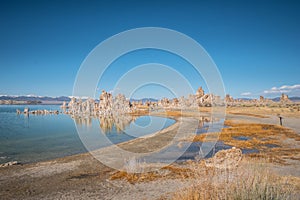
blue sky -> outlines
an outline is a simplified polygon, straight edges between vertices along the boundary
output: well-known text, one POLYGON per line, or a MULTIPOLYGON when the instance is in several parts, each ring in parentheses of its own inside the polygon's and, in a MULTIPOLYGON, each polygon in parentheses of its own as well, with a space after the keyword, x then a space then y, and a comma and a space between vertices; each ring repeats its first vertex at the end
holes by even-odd
MULTIPOLYGON (((282 91, 292 96, 300 95, 299 77, 300 71, 300 3, 296 1, 153 1, 29 1, 1 1, 0 12, 0 94, 9 95, 33 94, 53 96, 72 95, 73 85, 78 70, 81 64, 90 51, 102 41, 118 33, 129 29, 141 27, 162 27, 176 30, 190 36, 202 45, 210 55, 218 67, 223 79, 226 91, 235 97, 279 96, 282 91)), ((183 73, 195 89, 202 84, 206 88, 202 78, 196 77, 191 67, 175 56, 163 52, 153 51, 140 51, 116 61, 102 83, 100 82, 98 87, 109 91, 113 89, 116 79, 122 74, 117 65, 124 66, 129 69, 137 64, 152 62, 162 62, 183 73)), ((159 90, 147 86, 138 96, 153 96, 154 91, 158 91, 157 97, 163 97, 163 90, 159 90)))

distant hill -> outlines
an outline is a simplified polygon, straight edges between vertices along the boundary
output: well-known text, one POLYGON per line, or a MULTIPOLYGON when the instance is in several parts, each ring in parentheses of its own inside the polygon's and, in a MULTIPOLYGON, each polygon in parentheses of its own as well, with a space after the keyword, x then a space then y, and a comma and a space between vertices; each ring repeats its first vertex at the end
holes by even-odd
POLYGON ((238 100, 252 100, 252 98, 238 98, 238 100))
MULTIPOLYGON (((0 96, 0 100, 5 100, 24 101, 40 101, 43 103, 55 103, 53 104, 61 103, 64 101, 68 102, 72 99, 71 98, 66 96, 54 97, 42 96, 24 95, 20 96, 16 96, 2 95, 4 96, 0 96)), ((157 100, 159 99, 149 98, 143 98, 141 99, 130 99, 130 101, 141 101, 144 103, 148 101, 155 102, 159 101, 157 100)), ((300 102, 300 97, 289 97, 289 99, 295 102, 300 102)), ((275 97, 277 98, 271 98, 272 101, 278 102, 280 101, 280 97, 275 97)), ((251 98, 240 98, 238 99, 247 100, 251 100, 251 98)), ((85 99, 87 98, 82 98, 85 99)))
POLYGON ((39 96, 34 96, 30 95, 26 96, 8 96, 4 95, 6 96, 0 96, 0 100, 5 100, 22 101, 33 101, 50 102, 57 102, 70 101, 70 98, 65 96, 55 97, 39 96))
POLYGON ((280 97, 277 97, 275 98, 270 99, 276 102, 279 102, 280 101, 280 97))
MULTIPOLYGON (((2 95, 4 96, 0 96, 0 100, 5 100, 22 101, 32 101, 41 102, 44 104, 58 104, 63 102, 64 101, 68 102, 72 99, 70 97, 64 96, 57 97, 39 96, 28 95, 26 96, 24 95, 20 96, 16 96, 2 95)), ((158 100, 153 98, 145 98, 141 99, 130 99, 130 101, 141 101, 144 103, 148 101, 155 102, 159 101, 158 100)), ((85 99, 87 98, 82 98, 85 99)))
MULTIPOLYGON (((71 99, 71 97, 64 96, 56 97, 40 96, 26 95, 18 96, 2 95, 1 97, 0 95, 0 100, 7 100, 24 101, 70 101, 71 99)), ((140 101, 142 100, 144 102, 149 101, 156 102, 159 100, 152 98, 145 98, 141 99, 130 99, 130 101, 140 101)), ((85 99, 87 98, 82 98, 85 99)))
MULTIPOLYGON (((296 102, 300 102, 300 97, 289 97, 290 100, 296 102)), ((279 102, 280 101, 280 97, 275 97, 277 98, 270 99, 276 102, 279 102)))
POLYGON ((133 101, 142 101, 144 103, 148 101, 155 102, 159 101, 158 100, 153 98, 143 98, 141 99, 130 99, 131 103, 133 101))
MULTIPOLYGON (((0 100, 7 100, 24 101, 67 101, 67 102, 71 100, 71 98, 66 96, 55 97, 41 96, 24 95, 20 96, 16 96, 2 95, 4 96, 0 96, 0 100)), ((149 101, 156 102, 159 100, 152 98, 145 98, 141 99, 130 99, 130 101, 140 101, 142 100, 144 102, 149 101)), ((82 98, 85 99, 87 98, 82 98)))
POLYGON ((289 99, 296 102, 300 102, 300 97, 289 97, 289 99))
MULTIPOLYGON (((289 97, 290 100, 294 102, 300 102, 300 97, 289 97)), ((275 102, 279 102, 280 101, 280 97, 277 97, 273 98, 266 98, 269 99, 275 102)), ((254 98, 237 98, 240 100, 251 100, 254 98)))

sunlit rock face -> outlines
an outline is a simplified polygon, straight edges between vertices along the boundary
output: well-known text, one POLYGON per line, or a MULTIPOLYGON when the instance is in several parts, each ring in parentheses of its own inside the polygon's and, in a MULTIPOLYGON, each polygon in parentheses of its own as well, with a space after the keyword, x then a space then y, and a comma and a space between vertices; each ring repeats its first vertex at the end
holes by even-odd
POLYGON ((200 104, 198 105, 203 106, 209 107, 207 106, 212 106, 213 99, 213 95, 211 94, 206 94, 200 98, 200 104))
POLYGON ((62 109, 63 107, 63 109, 68 107, 68 105, 66 101, 65 100, 61 106, 62 109))
POLYGON ((178 101, 178 106, 181 108, 185 107, 187 103, 185 102, 187 101, 183 96, 178 99, 179 103, 178 101))
POLYGON ((282 94, 280 99, 280 103, 284 103, 283 104, 287 103, 291 103, 292 102, 289 98, 288 95, 284 94, 282 94))
POLYGON ((186 98, 185 105, 184 104, 183 108, 185 107, 189 107, 187 108, 192 107, 198 107, 199 104, 198 104, 196 95, 194 95, 190 94, 189 96, 188 94, 187 100, 186 98))
POLYGON ((203 91, 202 87, 199 87, 197 91, 195 96, 197 105, 200 107, 206 106, 204 107, 210 107, 214 105, 218 105, 222 104, 220 95, 219 97, 213 94, 205 94, 204 89, 203 91))
POLYGON ((182 109, 187 108, 195 108, 203 106, 212 106, 217 99, 219 103, 220 102, 220 98, 219 96, 215 96, 212 94, 205 94, 203 89, 201 88, 203 87, 199 87, 195 95, 191 94, 186 97, 175 98, 171 100, 164 98, 159 101, 158 102, 158 107, 171 108, 178 108, 182 109))
POLYGON ((201 98, 201 97, 205 95, 203 94, 205 94, 203 89, 201 88, 203 87, 199 87, 196 93, 197 98, 201 98))
POLYGON ((172 98, 171 105, 173 107, 179 107, 179 102, 178 98, 174 98, 173 100, 172 98))
POLYGON ((106 113, 112 112, 113 99, 112 94, 109 93, 103 90, 99 98, 98 111, 99 109, 100 114, 103 112, 108 112, 106 113))
POLYGON ((159 106, 162 107, 170 107, 170 100, 167 98, 162 98, 158 103, 159 106))
POLYGON ((256 105, 262 106, 266 106, 271 104, 275 102, 262 96, 260 96, 259 100, 256 100, 256 105))
POLYGON ((265 98, 262 96, 260 96, 259 102, 262 103, 264 103, 265 102, 265 98))
POLYGON ((115 113, 129 113, 131 112, 131 108, 132 106, 129 101, 130 100, 127 100, 125 96, 121 94, 118 94, 114 99, 112 103, 112 108, 115 113))
POLYGON ((228 104, 235 102, 234 101, 234 100, 228 93, 225 98, 225 102, 228 104))
POLYGON ((125 97, 125 96, 120 94, 113 98, 112 94, 107 92, 103 90, 99 98, 99 102, 97 102, 93 99, 88 99, 84 101, 81 99, 77 100, 74 96, 68 104, 68 106, 65 105, 67 104, 63 104, 63 106, 68 108, 67 112, 66 113, 74 115, 95 115, 93 116, 102 115, 113 115, 113 113, 118 114, 129 113, 132 111, 133 107, 130 103, 125 97))
POLYGON ((109 116, 115 114, 123 114, 136 112, 147 109, 151 110, 164 108, 165 109, 185 109, 202 107, 221 106, 227 105, 228 106, 265 106, 277 104, 281 104, 291 103, 287 95, 283 94, 282 95, 279 103, 277 103, 269 99, 267 99, 262 96, 258 99, 235 99, 228 94, 223 99, 219 96, 212 94, 205 94, 205 93, 202 87, 199 87, 195 94, 191 94, 186 97, 172 98, 174 99, 162 98, 156 102, 146 101, 147 102, 139 101, 129 101, 124 95, 118 94, 114 98, 112 94, 107 92, 103 90, 98 100, 90 99, 83 101, 81 99, 77 99, 73 97, 69 103, 64 102, 61 107, 65 110, 65 113, 75 115, 84 115, 101 116, 99 115, 109 116))
POLYGON ((66 112, 69 112, 71 114, 75 114, 77 110, 77 105, 76 98, 74 97, 72 97, 70 102, 68 104, 68 111, 66 112))

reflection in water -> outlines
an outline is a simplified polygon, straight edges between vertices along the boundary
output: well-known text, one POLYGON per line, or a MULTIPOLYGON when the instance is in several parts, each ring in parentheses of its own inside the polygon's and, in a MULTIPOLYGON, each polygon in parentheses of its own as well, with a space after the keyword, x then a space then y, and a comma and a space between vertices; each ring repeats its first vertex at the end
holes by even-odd
POLYGON ((218 128, 222 128, 223 128, 222 121, 221 123, 221 127, 220 126, 216 126, 219 122, 220 124, 220 119, 216 118, 212 118, 211 116, 207 117, 209 116, 201 116, 199 119, 199 123, 198 127, 196 131, 196 134, 200 134, 207 133, 209 130, 210 128, 210 132, 213 132, 213 130, 218 130, 218 128), (212 126, 214 123, 215 128, 213 129, 212 130, 212 126))
MULTIPOLYGON (((93 118, 98 119, 100 127, 103 133, 107 133, 112 132, 113 128, 115 128, 118 133, 122 133, 125 128, 129 126, 131 122, 135 121, 137 117, 136 116, 126 115, 117 115, 110 114, 112 115, 98 116, 93 118)), ((92 125, 92 121, 93 117, 91 116, 75 116, 73 115, 72 117, 77 125, 82 126, 91 127, 92 125)))
MULTIPOLYGON (((82 126, 91 127, 93 119, 97 119, 99 121, 99 125, 103 133, 107 133, 111 132, 115 128, 117 132, 117 133, 121 133, 132 123, 130 122, 135 122, 138 117, 127 114, 111 114, 109 115, 102 115, 98 116, 82 115, 81 116, 75 115, 71 115, 71 116, 74 120, 76 124, 77 125, 82 126)), ((212 123, 217 122, 220 120, 218 119, 213 119, 210 117, 205 116, 201 116, 199 120, 199 124, 197 130, 196 129, 196 134, 207 133, 208 130, 212 123)))
POLYGON ((88 116, 83 117, 83 116, 78 117, 72 116, 71 116, 74 120, 76 124, 76 125, 83 126, 91 127, 92 125, 92 118, 88 116))
POLYGON ((102 116, 98 117, 100 123, 100 127, 104 133, 110 132, 112 129, 114 125, 118 133, 121 133, 126 127, 130 125, 131 122, 135 121, 136 117, 135 116, 125 115, 113 115, 109 117, 105 116, 102 116))

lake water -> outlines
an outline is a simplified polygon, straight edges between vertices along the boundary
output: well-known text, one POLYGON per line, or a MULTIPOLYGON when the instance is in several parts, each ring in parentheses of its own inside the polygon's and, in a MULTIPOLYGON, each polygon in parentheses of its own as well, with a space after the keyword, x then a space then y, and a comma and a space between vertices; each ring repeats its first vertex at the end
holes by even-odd
MULTIPOLYGON (((115 118, 72 118, 68 115, 63 114, 53 115, 16 115, 16 109, 23 111, 26 106, 33 110, 60 110, 59 105, 0 105, 0 163, 3 163, 16 160, 22 163, 27 163, 52 159, 80 153, 87 152, 86 148, 81 141, 76 129, 76 124, 78 129, 82 134, 82 130, 88 130, 93 133, 90 137, 104 135, 114 144, 126 141, 152 133, 174 124, 176 120, 159 117, 154 117, 144 116, 136 118, 121 117, 115 118), (142 129, 145 131, 138 131, 142 129)), ((104 143, 95 143, 92 149, 100 148, 109 144, 104 143)))

